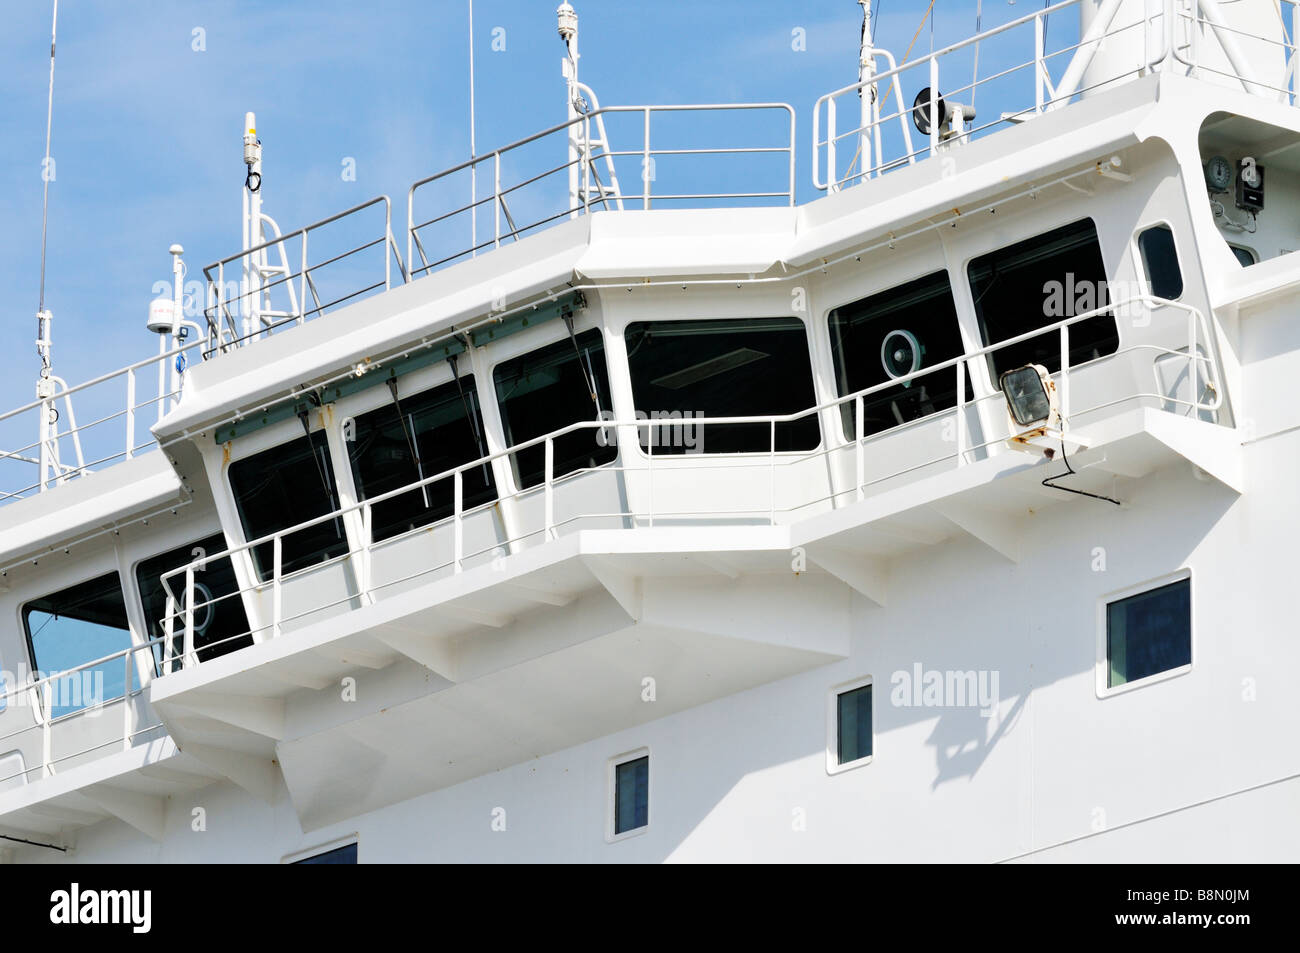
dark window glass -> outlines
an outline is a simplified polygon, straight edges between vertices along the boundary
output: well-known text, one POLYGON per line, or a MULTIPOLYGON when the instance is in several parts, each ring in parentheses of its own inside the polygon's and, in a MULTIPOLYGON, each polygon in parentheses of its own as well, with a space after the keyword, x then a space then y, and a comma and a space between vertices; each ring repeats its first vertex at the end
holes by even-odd
MULTIPOLYGON (((1106 273, 1093 221, 1085 219, 974 259, 967 271, 984 345, 991 345, 1107 305, 1106 273)), ((1060 336, 1056 330, 998 350, 988 356, 993 380, 998 382, 1002 372, 1031 363, 1042 364, 1053 374, 1060 370, 1060 336)), ((1112 314, 1104 313, 1069 326, 1071 366, 1115 352, 1118 348, 1118 331, 1112 314)))
POLYGON ((1156 297, 1172 300, 1178 299, 1184 289, 1173 233, 1169 227, 1161 225, 1149 228, 1140 233, 1138 243, 1150 293, 1156 297))
MULTIPOLYGON (((327 442, 323 432, 317 431, 286 444, 280 445, 231 464, 229 477, 246 539, 251 540, 272 534, 333 511, 339 507, 337 492, 334 485, 327 442)), ((288 573, 346 553, 348 546, 342 520, 337 518, 319 523, 282 538, 282 573, 288 573)), ((269 541, 253 548, 253 560, 262 581, 271 578, 273 567, 273 544, 269 541)))
POLYGON ((357 844, 353 843, 319 854, 296 861, 293 865, 314 864, 357 864, 357 844))
POLYGON ((846 764, 872 756, 872 685, 866 685, 837 695, 837 751, 839 764, 846 764))
POLYGON ((1249 249, 1241 246, 1231 245, 1230 247, 1239 264, 1243 267, 1248 267, 1256 263, 1257 259, 1254 253, 1249 249))
MULTIPOLYGON (((768 452, 773 442, 769 424, 700 426, 688 422, 699 417, 784 415, 808 409, 816 404, 806 331, 802 322, 795 318, 640 322, 628 325, 625 335, 636 411, 650 419, 684 419, 681 426, 641 429, 640 438, 644 447, 653 441, 655 453, 707 452, 712 453, 768 452)), ((816 413, 776 427, 776 450, 814 450, 821 440, 816 413)))
MULTIPOLYGON (((948 273, 938 272, 831 311, 828 320, 838 395, 847 395, 956 357, 964 353, 948 273)), ((956 366, 879 391, 864 398, 864 437, 956 406, 956 366)), ((856 401, 841 406, 846 439, 856 438, 856 401)), ((973 388, 967 379, 966 400, 973 400, 973 388)))
MULTIPOLYGON (((117 573, 111 573, 25 604, 22 613, 34 667, 44 676, 50 676, 129 648, 131 639, 121 584, 117 573)), ((56 717, 83 709, 124 695, 125 661, 119 658, 54 681, 51 685, 52 716, 56 717)))
POLYGON ((615 768, 615 835, 648 825, 648 784, 649 760, 647 756, 619 764, 615 768))
POLYGON ((1108 687, 1115 687, 1191 663, 1190 578, 1107 604, 1107 621, 1108 687))
MULTIPOLYGON (((209 561, 195 572, 194 644, 199 661, 204 662, 253 643, 230 557, 209 561)), ((164 573, 187 565, 197 559, 223 551, 228 547, 223 536, 216 535, 145 560, 137 568, 137 576, 149 639, 163 639, 167 595, 160 580, 164 573)), ((154 649, 159 671, 172 671, 179 667, 179 657, 183 651, 184 630, 183 611, 185 592, 185 578, 182 573, 168 581, 176 601, 177 618, 173 619, 173 645, 160 644, 154 649)))
MULTIPOLYGON (((482 423, 472 375, 462 375, 458 380, 409 396, 398 395, 399 399, 355 418, 355 438, 348 444, 349 458, 361 500, 375 497, 480 458, 486 454, 482 423)), ((372 538, 378 541, 447 517, 454 513, 454 480, 449 477, 375 504, 372 510, 372 538)), ((463 472, 463 507, 467 509, 497 499, 489 463, 463 472)))
MULTIPOLYGON (((507 445, 513 446, 581 421, 595 421, 612 412, 602 334, 593 329, 497 365, 493 374, 507 445)), ((554 476, 558 477, 585 468, 593 468, 612 462, 618 454, 612 435, 599 428, 579 429, 554 440, 554 476)), ((545 444, 540 443, 511 456, 519 487, 528 488, 545 482, 545 444)))

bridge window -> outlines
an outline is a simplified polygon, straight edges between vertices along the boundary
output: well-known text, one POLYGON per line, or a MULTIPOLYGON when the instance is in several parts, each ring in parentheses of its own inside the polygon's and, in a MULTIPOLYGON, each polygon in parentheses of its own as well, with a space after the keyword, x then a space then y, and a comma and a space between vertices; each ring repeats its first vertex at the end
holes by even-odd
POLYGON ((1176 300, 1181 296, 1183 289, 1183 280, 1179 264, 1173 232, 1167 225, 1157 225, 1143 230, 1138 237, 1138 246, 1141 256, 1148 288, 1153 296, 1169 300, 1176 300))
POLYGON ((873 680, 870 676, 831 688, 828 693, 827 726, 827 772, 833 774, 869 763, 873 755, 873 680))
MULTIPOLYGON (((499 364, 493 372, 507 445, 513 446, 582 421, 606 420, 612 414, 602 333, 593 329, 499 364)), ((601 428, 578 429, 554 440, 554 476, 558 477, 584 469, 593 468, 612 462, 618 455, 611 435, 601 428)), ((511 456, 518 487, 527 488, 543 484, 545 477, 545 443, 538 443, 511 456)))
POLYGON ((1111 601, 1106 606, 1106 688, 1112 689, 1168 672, 1184 669, 1191 665, 1191 613, 1190 578, 1184 578, 1174 582, 1111 601))
MULTIPOLYGON (((919 370, 960 356, 964 350, 948 273, 937 272, 831 311, 828 320, 838 395, 842 396, 907 376, 919 370)), ((873 434, 956 406, 956 366, 907 380, 864 397, 864 436, 873 434)), ((856 438, 856 401, 841 405, 846 439, 856 438)), ((973 388, 967 379, 966 400, 973 400, 973 388)))
MULTIPOLYGON (((194 645, 199 662, 204 662, 252 644, 249 625, 231 560, 228 556, 207 562, 195 572, 194 645)), ((145 560, 138 565, 136 572, 149 640, 164 639, 167 596, 160 578, 163 574, 209 555, 221 552, 227 548, 223 535, 215 535, 189 545, 181 547, 145 560)), ((161 642, 155 647, 157 670, 163 672, 179 669, 184 637, 183 602, 185 595, 185 577, 183 573, 169 579, 169 584, 176 601, 177 618, 173 619, 173 644, 167 645, 161 642)))
MULTIPOLYGON (((251 540, 274 534, 303 522, 331 513, 339 507, 326 438, 322 431, 310 434, 230 464, 229 477, 246 540, 251 540)), ((342 519, 337 518, 320 522, 284 537, 282 544, 282 572, 287 573, 345 554, 348 548, 342 519)), ((273 572, 273 543, 268 541, 252 549, 254 564, 261 580, 269 580, 273 572)))
MULTIPOLYGON (((694 452, 722 453, 769 452, 772 444, 771 426, 763 423, 702 426, 690 422, 701 417, 778 416, 806 410, 816 404, 806 328, 797 318, 765 318, 761 319, 639 322, 628 325, 625 336, 636 412, 651 420, 684 420, 681 425, 642 428, 639 436, 644 448, 652 443, 654 454, 694 452)), ((812 450, 821 442, 816 413, 777 425, 775 435, 777 451, 812 450)))
MULTIPOLYGON (((1106 306, 1109 302, 1105 268, 1094 223, 1085 219, 973 259, 967 272, 984 345, 992 345, 1106 306)), ((989 358, 990 371, 995 382, 1004 371, 1032 363, 1044 365, 1052 374, 1061 370, 1060 334, 1052 331, 994 351, 989 358)), ((1071 366, 1114 353, 1118 348, 1118 330, 1113 315, 1107 311, 1069 326, 1071 366)))
MULTIPOLYGON (((131 638, 119 575, 114 572, 26 603, 22 609, 22 617, 34 667, 44 676, 51 676, 130 648, 131 638)), ((51 684, 51 716, 57 717, 100 704, 124 695, 126 661, 117 658, 54 680, 51 684)))
MULTIPOLYGON (((392 402, 356 417, 354 437, 348 444, 349 458, 360 499, 369 499, 433 476, 486 455, 483 425, 472 375, 461 375, 457 380, 407 397, 398 392, 392 402)), ((454 482, 449 477, 374 504, 372 511, 372 538, 378 542, 454 514, 454 482)), ((463 507, 467 509, 495 500, 497 495, 489 463, 463 472, 463 507)))

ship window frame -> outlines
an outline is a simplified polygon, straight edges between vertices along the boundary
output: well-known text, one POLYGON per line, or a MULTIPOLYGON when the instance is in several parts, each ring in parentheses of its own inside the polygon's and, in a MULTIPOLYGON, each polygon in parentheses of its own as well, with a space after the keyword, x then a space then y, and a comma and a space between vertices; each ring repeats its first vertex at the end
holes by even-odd
MULTIPOLYGON (((574 316, 572 339, 566 328, 532 328, 510 337, 508 345, 496 344, 490 350, 489 364, 475 370, 483 376, 482 385, 490 398, 494 416, 489 418, 484 414, 485 426, 493 428, 503 443, 494 460, 505 462, 506 481, 500 482, 497 487, 499 501, 508 498, 518 499, 534 493, 543 493, 545 486, 544 472, 538 483, 525 484, 519 460, 520 453, 513 450, 510 441, 511 423, 501 399, 497 375, 502 367, 558 345, 572 347, 572 341, 593 332, 598 335, 605 374, 603 382, 597 381, 598 393, 604 401, 599 407, 601 417, 592 416, 591 420, 612 419, 615 397, 614 372, 611 366, 611 352, 602 322, 589 318, 580 320, 574 316)), ((617 471, 622 461, 622 444, 614 434, 615 428, 589 428, 594 440, 599 432, 610 437, 607 447, 613 450, 613 456, 593 467, 580 467, 561 473, 558 458, 552 486, 558 487, 572 480, 603 471, 617 471)), ((564 424, 522 442, 527 442, 572 425, 564 424)), ((544 441, 534 446, 537 451, 544 451, 544 441)))
MULTIPOLYGON (((971 364, 975 360, 967 356, 970 350, 963 324, 963 314, 952 272, 944 262, 935 267, 925 269, 909 278, 885 284, 866 294, 845 300, 826 311, 823 316, 824 335, 831 364, 831 378, 836 400, 840 401, 837 414, 841 420, 844 443, 851 447, 856 439, 856 401, 843 399, 857 390, 847 390, 847 376, 842 380, 836 356, 837 346, 833 321, 837 312, 903 291, 919 282, 933 282, 936 286, 946 282, 953 311, 953 325, 959 344, 959 352, 936 363, 963 358, 966 364, 964 405, 970 407, 977 399, 971 364)), ((931 374, 953 375, 954 396, 952 405, 880 429, 870 430, 864 426, 864 439, 900 432, 954 413, 957 406, 956 384, 957 364, 931 374)), ((876 398, 881 399, 890 391, 882 390, 876 398)), ((917 373, 925 373, 924 362, 917 373)))
POLYGON ((1247 246, 1231 242, 1225 242, 1240 266, 1244 269, 1259 263, 1260 259, 1258 253, 1253 249, 1247 246), (1244 252, 1252 259, 1249 264, 1242 262, 1241 257, 1237 252, 1244 252))
POLYGON ((1097 600, 1097 627, 1095 681, 1096 694, 1099 699, 1106 699, 1188 674, 1195 668, 1197 656, 1195 588, 1190 567, 1186 568, 1102 595, 1097 600), (1114 686, 1109 685, 1110 654, 1109 649, 1109 606, 1132 598, 1180 583, 1187 582, 1188 614, 1188 662, 1183 664, 1114 686))
MULTIPOLYGON (((127 645, 104 654, 96 654, 65 669, 58 670, 59 674, 70 672, 99 658, 116 655, 124 651, 133 651, 138 648, 137 632, 131 622, 128 596, 122 572, 116 565, 106 571, 95 573, 87 577, 78 577, 78 581, 57 587, 54 591, 26 598, 17 605, 18 619, 33 673, 39 673, 43 679, 56 673, 42 668, 38 662, 30 621, 32 611, 39 611, 57 620, 58 615, 31 608, 33 603, 54 598, 80 586, 95 584, 111 579, 117 580, 117 590, 122 599, 122 610, 125 628, 118 630, 125 633, 127 645)), ((143 689, 137 672, 132 675, 133 688, 129 691, 124 680, 120 694, 106 694, 95 704, 85 704, 54 714, 59 707, 59 678, 50 679, 55 702, 45 715, 52 723, 104 708, 111 703, 130 697, 131 691, 138 693, 143 689)), ((118 659, 111 659, 84 671, 90 673, 105 669, 115 674, 125 671, 125 665, 118 659)), ((44 693, 42 689, 38 694, 37 704, 44 706, 44 693)))
MULTIPOLYGON (((1072 331, 1086 324, 1109 317, 1114 330, 1114 349, 1085 360, 1070 363, 1070 372, 1114 356, 1124 350, 1125 340, 1110 292, 1112 282, 1107 264, 1110 259, 1095 217, 1088 213, 1078 217, 1070 216, 1046 228, 1039 228, 1013 240, 1001 241, 994 247, 983 249, 967 257, 963 263, 961 273, 969 299, 978 336, 977 349, 990 348, 1004 340, 1033 332, 1033 328, 1003 337, 1000 341, 990 341, 988 329, 980 303, 985 294, 977 294, 972 277, 972 268, 978 262, 1084 223, 1091 225, 1101 263, 1102 279, 1105 283, 1108 309, 1088 320, 1071 325, 1072 331)), ((1019 357, 1003 367, 999 367, 997 350, 991 350, 982 355, 995 393, 1000 392, 1000 373, 1021 366, 1019 357)), ((1012 347, 1023 348, 1041 338, 1059 334, 1047 329, 1067 318, 1063 316, 1044 322, 1037 335, 1012 347)), ((1051 363, 1059 363, 1059 348, 1055 353, 1055 360, 1047 362, 1049 373, 1055 377, 1060 373, 1060 368, 1052 369, 1051 363)), ((1080 346, 1072 342, 1072 351, 1080 346)))
POLYGON ((1135 229, 1133 235, 1133 245, 1138 276, 1147 294, 1170 301, 1180 301, 1187 290, 1187 283, 1183 267, 1183 248, 1180 242, 1177 231, 1169 221, 1164 219, 1157 219, 1135 229), (1142 239, 1151 231, 1166 230, 1173 245, 1174 263, 1177 270, 1179 286, 1178 294, 1171 297, 1157 295, 1153 285, 1148 258, 1142 239))
MULTIPOLYGON (((800 315, 775 313, 763 315, 694 315, 687 317, 660 317, 638 318, 626 322, 619 334, 628 362, 627 384, 634 405, 638 402, 630 357, 627 351, 629 330, 635 326, 659 324, 716 324, 773 321, 791 322, 802 328, 804 352, 808 361, 808 384, 810 403, 793 411, 767 414, 729 414, 717 416, 783 416, 787 413, 802 413, 820 405, 817 393, 818 375, 817 358, 813 350, 814 329, 806 318, 800 315)), ((770 438, 764 437, 770 449, 712 452, 707 449, 708 441, 703 439, 708 427, 695 424, 704 447, 699 449, 680 448, 686 452, 677 452, 677 448, 655 448, 654 457, 659 461, 679 456, 739 459, 771 456, 770 438)), ((798 457, 818 453, 827 446, 820 412, 805 413, 801 420, 811 420, 817 435, 816 443, 808 449, 776 450, 776 456, 798 457)), ((641 440, 642 427, 638 427, 635 449, 642 462, 652 456, 641 440)), ((762 422, 751 425, 714 425, 724 427, 761 427, 762 422)), ((673 373, 683 373, 693 368, 688 366, 673 373)), ((669 434, 675 428, 667 427, 669 434)))
POLYGON ((870 764, 874 761, 875 747, 876 721, 875 717, 876 695, 874 688, 874 679, 872 675, 867 675, 829 687, 826 694, 826 770, 828 775, 835 776, 870 764), (839 728, 839 697, 863 688, 870 688, 871 692, 870 712, 871 714, 870 755, 847 762, 839 762, 840 735, 839 728))
MULTIPOLYGON (((253 457, 305 440, 323 440, 326 453, 325 472, 335 496, 335 508, 326 512, 338 513, 343 507, 343 491, 353 489, 342 481, 351 474, 339 474, 330 431, 319 416, 337 405, 330 403, 311 408, 310 431, 304 432, 299 418, 295 417, 234 440, 231 444, 230 455, 221 468, 222 489, 233 507, 239 542, 234 547, 250 572, 253 588, 259 590, 272 584, 273 573, 269 554, 264 573, 255 552, 256 547, 251 546, 240 503, 231 478, 231 469, 253 457)), ((353 555, 353 543, 345 513, 337 517, 343 528, 344 551, 336 555, 289 570, 282 570, 281 582, 346 561, 353 555)), ((260 539, 271 533, 250 538, 260 539)), ((270 550, 270 541, 264 544, 270 550)))
POLYGON ((653 786, 651 750, 648 745, 613 756, 607 760, 606 775, 607 792, 606 797, 607 811, 605 839, 607 843, 614 843, 645 834, 650 829, 652 821, 653 786), (643 759, 647 762, 646 822, 642 825, 616 833, 617 821, 617 767, 643 759))

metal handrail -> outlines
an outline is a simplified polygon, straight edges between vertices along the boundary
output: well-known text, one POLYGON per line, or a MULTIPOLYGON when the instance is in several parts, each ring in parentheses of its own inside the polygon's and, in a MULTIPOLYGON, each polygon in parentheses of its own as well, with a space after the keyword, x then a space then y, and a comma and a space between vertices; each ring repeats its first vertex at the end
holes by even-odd
POLYGON ((509 211, 503 202, 506 196, 528 184, 566 170, 578 163, 586 172, 599 160, 641 155, 643 162, 641 193, 621 192, 618 198, 624 201, 640 201, 643 210, 651 207, 652 200, 782 198, 792 207, 795 203, 795 109, 787 103, 765 103, 608 106, 593 109, 569 121, 560 123, 452 166, 413 183, 407 193, 407 261, 413 276, 491 245, 498 248, 503 238, 517 237, 521 232, 578 212, 590 212, 594 202, 587 187, 583 189, 582 203, 523 226, 509 221, 510 229, 502 231, 502 211, 509 219, 509 211), (650 160, 660 156, 690 154, 753 154, 758 153, 786 153, 789 158, 785 189, 760 192, 653 195, 646 170, 650 160), (770 147, 744 147, 689 150, 658 150, 650 147, 651 115, 680 112, 721 111, 744 111, 748 110, 782 110, 789 115, 789 137, 786 144, 770 147), (501 188, 501 157, 546 137, 580 127, 584 130, 582 141, 586 150, 582 157, 553 167, 506 188, 501 188), (492 193, 417 223, 414 208, 415 193, 422 187, 486 163, 492 163, 492 193), (479 207, 491 203, 494 209, 493 238, 467 246, 430 264, 418 232, 427 226, 469 212, 474 215, 479 207), (642 149, 615 151, 605 146, 596 151, 591 150, 590 123, 618 113, 643 115, 642 149), (415 266, 417 253, 422 264, 415 266))
MULTIPOLYGON (((283 624, 297 618, 280 615, 280 587, 286 578, 315 566, 285 574, 282 570, 283 540, 295 533, 360 512, 365 536, 360 549, 351 548, 334 559, 344 560, 359 556, 368 562, 371 551, 389 541, 373 539, 370 531, 372 510, 377 505, 435 483, 453 480, 454 558, 447 565, 461 573, 464 561, 480 553, 466 554, 463 547, 463 474, 537 446, 546 447, 544 483, 518 490, 507 498, 515 499, 543 495, 545 510, 544 526, 523 535, 554 537, 558 524, 554 517, 554 490, 566 477, 554 477, 554 444, 560 437, 582 430, 598 429, 607 432, 683 426, 680 419, 603 420, 577 422, 400 487, 204 557, 163 574, 160 579, 168 597, 166 629, 181 621, 185 632, 183 656, 187 666, 195 663, 192 622, 195 612, 232 594, 194 603, 194 574, 207 564, 269 545, 273 546, 271 575, 238 593, 272 590, 272 621, 249 631, 280 633, 283 624), (178 594, 170 584, 184 574, 184 589, 178 594)), ((812 504, 806 500, 793 507, 777 508, 775 498, 776 430, 781 425, 848 405, 855 406, 858 431, 854 440, 838 447, 828 444, 808 452, 782 453, 782 466, 791 466, 829 453, 856 448, 858 475, 855 491, 860 500, 869 484, 862 478, 866 441, 891 434, 866 435, 862 432, 865 398, 950 368, 956 371, 958 384, 955 408, 922 419, 929 420, 950 412, 956 415, 956 449, 935 462, 954 458, 963 467, 971 453, 1006 439, 1002 436, 977 444, 966 439, 966 409, 978 402, 1000 398, 1000 392, 965 400, 967 365, 999 350, 1055 333, 1060 336, 1062 368, 1058 373, 1061 415, 1070 418, 1070 377, 1072 370, 1069 355, 1069 330, 1073 325, 1135 305, 1179 311, 1187 316, 1188 353, 1155 344, 1134 344, 1097 360, 1106 361, 1144 349, 1186 360, 1189 367, 1218 368, 1212 353, 1199 354, 1198 341, 1211 346, 1213 339, 1203 313, 1191 305, 1139 294, 966 353, 908 374, 789 414, 752 417, 735 416, 691 419, 691 426, 741 425, 768 426, 771 437, 769 451, 737 456, 766 456, 772 469, 772 501, 767 513, 774 524, 777 513, 792 512, 812 504)), ((1127 400, 1151 398, 1200 412, 1218 410, 1223 404, 1223 390, 1216 372, 1208 383, 1215 396, 1211 401, 1187 401, 1165 394, 1140 392, 1076 412, 1083 415, 1127 400)), ((650 441, 645 471, 653 481, 654 444, 650 441)), ((368 583, 361 593, 350 593, 330 605, 366 596, 368 583)), ((648 516, 651 526, 655 518, 652 482, 648 516)), ((298 616, 320 611, 329 606, 314 606, 298 616)), ((722 467, 728 463, 696 464, 691 466, 722 467)), ((583 513, 570 519, 589 519, 593 514, 583 513)), ((697 516, 723 515, 711 512, 697 516)))

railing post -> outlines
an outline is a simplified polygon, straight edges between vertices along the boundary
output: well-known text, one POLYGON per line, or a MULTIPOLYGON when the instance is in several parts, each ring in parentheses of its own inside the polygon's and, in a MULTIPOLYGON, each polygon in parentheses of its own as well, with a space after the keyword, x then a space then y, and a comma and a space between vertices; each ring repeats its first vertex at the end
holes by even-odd
POLYGON ((125 655, 125 670, 123 702, 124 706, 123 727, 123 750, 129 750, 131 746, 132 724, 132 702, 131 698, 132 686, 132 674, 133 652, 127 651, 125 655))
POLYGON ((938 92, 939 74, 937 58, 932 57, 929 64, 930 84, 930 96, 928 106, 930 123, 929 124, 930 152, 931 156, 937 155, 937 149, 939 144, 938 99, 938 92))
POLYGON ((552 437, 547 437, 544 446, 544 478, 545 482, 544 497, 544 508, 545 530, 544 538, 548 541, 555 538, 554 527, 554 446, 552 437))
POLYGON ((584 115, 582 122, 583 137, 582 160, 582 205, 585 212, 590 215, 590 175, 591 159, 590 136, 590 119, 584 115))
POLYGON ((963 360, 956 365, 957 373, 956 417, 955 436, 957 447, 957 467, 965 466, 965 452, 966 435, 965 406, 966 372, 965 361, 963 360))
POLYGON ((1060 329, 1061 361, 1061 384, 1059 404, 1059 414, 1063 421, 1069 418, 1070 401, 1069 370, 1070 357, 1069 340, 1069 324, 1063 324, 1060 329))
POLYGON ((463 474, 461 470, 457 470, 453 475, 454 517, 453 533, 454 537, 454 573, 460 573, 463 568, 463 474))
POLYGON ((1196 353, 1197 347, 1197 316, 1195 310, 1188 310, 1188 318, 1189 392, 1191 399, 1191 411, 1199 418, 1200 393, 1198 386, 1198 378, 1199 364, 1196 353))
POLYGON ((364 603, 373 604, 373 597, 371 593, 372 583, 372 576, 373 516, 371 504, 367 501, 362 504, 361 511, 362 523, 361 584, 361 595, 364 603))
POLYGON ((166 598, 165 613, 163 624, 164 638, 163 647, 163 674, 174 672, 177 668, 174 641, 174 620, 176 608, 174 596, 169 594, 166 598))
POLYGON ((1044 107, 1044 76, 1043 72, 1045 68, 1044 57, 1044 33, 1042 15, 1037 15, 1034 20, 1035 58, 1034 74, 1035 78, 1035 112, 1041 114, 1044 107))
POLYGON ((863 395, 859 394, 855 399, 855 447, 856 469, 856 498, 860 503, 865 497, 865 448, 864 444, 865 432, 864 412, 865 408, 863 395))
POLYGON ((501 174, 500 151, 493 153, 494 159, 494 247, 500 247, 501 223, 501 174))
POLYGON ((128 461, 133 456, 135 419, 134 414, 136 383, 134 369, 128 368, 126 374, 127 379, 126 410, 126 440, 125 457, 128 461))
POLYGON ((827 101, 827 125, 826 152, 827 166, 826 179, 828 192, 839 192, 836 163, 836 103, 833 95, 827 101))
POLYGON ((272 612, 272 637, 279 637, 281 633, 280 627, 282 594, 281 587, 282 559, 282 535, 276 535, 273 539, 272 612))
POLYGON ((644 110, 643 162, 642 167, 643 193, 643 209, 650 210, 650 183, 651 179, 650 170, 650 109, 647 105, 644 110))
MULTIPOLYGON (((386 196, 384 200, 385 216, 384 255, 385 275, 385 290, 391 290, 391 257, 389 253, 389 248, 387 243, 391 235, 391 206, 386 196)), ((304 230, 304 246, 305 246, 307 232, 304 230)))
POLYGON ((194 654, 194 611, 193 604, 195 592, 194 583, 194 566, 192 562, 186 569, 185 580, 186 590, 184 614, 184 666, 188 667, 196 663, 196 658, 194 654))
POLYGON ((42 756, 43 776, 47 778, 53 776, 52 753, 53 687, 53 681, 48 678, 42 684, 42 756))
POLYGON ((776 433, 776 422, 774 418, 770 422, 770 444, 769 465, 770 469, 769 480, 769 521, 772 526, 776 525, 775 515, 776 511, 776 478, 775 455, 776 433))
MULTIPOLYGON (((655 515, 654 496, 654 451, 655 441, 653 428, 647 416, 646 428, 647 440, 647 468, 648 478, 647 482, 648 510, 648 526, 653 528, 655 515)), ((638 427, 638 441, 640 435, 638 427)))
POLYGON ((300 288, 298 299, 299 309, 298 324, 305 324, 306 314, 306 299, 308 276, 307 251, 308 242, 307 233, 304 229, 301 238, 301 256, 299 282, 300 288))

